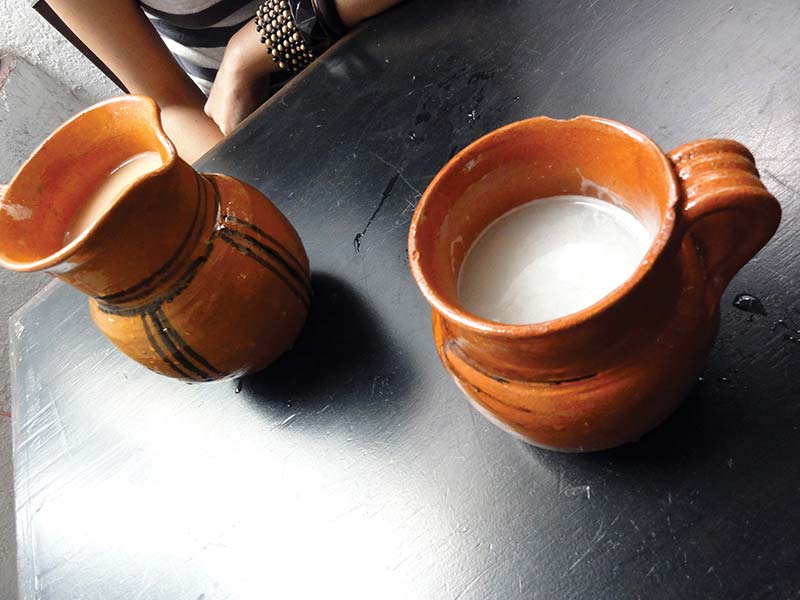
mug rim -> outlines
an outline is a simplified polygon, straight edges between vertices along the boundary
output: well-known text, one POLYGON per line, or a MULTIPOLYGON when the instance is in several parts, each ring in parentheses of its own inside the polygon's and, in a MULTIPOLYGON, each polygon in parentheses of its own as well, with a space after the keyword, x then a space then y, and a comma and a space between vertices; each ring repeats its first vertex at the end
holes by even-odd
MULTIPOLYGON (((44 151, 50 141, 72 127, 87 114, 114 104, 144 105, 144 110, 150 111, 153 121, 153 128, 155 135, 168 157, 160 166, 131 180, 129 187, 161 174, 172 168, 178 156, 174 144, 164 132, 160 117, 161 110, 155 100, 148 96, 136 94, 125 94, 103 100, 80 111, 53 130, 29 155, 8 183, 7 189, 11 188, 21 174, 28 162, 38 158, 44 151)), ((71 241, 49 255, 33 261, 23 262, 6 260, 0 255, 0 267, 19 272, 33 272, 51 269, 65 262, 81 248, 86 240, 108 216, 124 193, 120 192, 109 206, 94 222, 71 241)))
POLYGON ((612 119, 588 115, 579 115, 570 119, 558 119, 545 116, 537 116, 513 122, 489 132, 468 145, 450 159, 431 181, 420 199, 411 222, 408 239, 409 264, 416 283, 428 303, 448 320, 476 333, 498 335, 515 338, 527 338, 568 329, 584 323, 609 309, 636 287, 651 269, 666 247, 675 228, 676 214, 675 208, 680 197, 676 175, 666 155, 652 139, 634 128, 612 119), (481 317, 447 301, 430 286, 425 271, 420 265, 420 253, 417 242, 419 226, 426 206, 433 202, 439 188, 469 156, 480 154, 484 148, 511 132, 535 124, 544 123, 577 124, 586 122, 618 130, 654 151, 668 180, 667 210, 647 251, 632 274, 619 286, 596 302, 578 311, 550 320, 525 324, 511 324, 492 321, 481 317))

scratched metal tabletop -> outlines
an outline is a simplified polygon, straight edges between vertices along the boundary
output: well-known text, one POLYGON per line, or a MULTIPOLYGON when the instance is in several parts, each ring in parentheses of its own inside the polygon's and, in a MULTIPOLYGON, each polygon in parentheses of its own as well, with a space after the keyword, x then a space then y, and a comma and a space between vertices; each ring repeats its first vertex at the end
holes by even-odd
POLYGON ((287 214, 304 239, 314 270, 315 305, 296 348, 265 372, 238 383, 187 385, 153 375, 115 351, 91 324, 84 297, 57 283, 29 303, 12 322, 16 490, 21 594, 26 599, 454 598, 787 598, 800 596, 800 336, 799 259, 800 179, 800 5, 795 0, 577 1, 413 1, 391 11, 356 31, 274 98, 201 162, 202 169, 232 174, 259 187, 287 214), (751 146, 766 184, 782 202, 786 214, 776 239, 735 278, 723 300, 721 334, 702 377, 679 413, 637 444, 593 455, 561 455, 528 447, 497 429, 471 410, 439 363, 431 340, 429 311, 408 273, 406 231, 421 190, 456 150, 501 124, 539 114, 565 118, 583 112, 621 120, 651 135, 665 150, 697 137, 726 136, 751 146), (742 292, 758 297, 767 315, 743 312, 731 305, 742 292))

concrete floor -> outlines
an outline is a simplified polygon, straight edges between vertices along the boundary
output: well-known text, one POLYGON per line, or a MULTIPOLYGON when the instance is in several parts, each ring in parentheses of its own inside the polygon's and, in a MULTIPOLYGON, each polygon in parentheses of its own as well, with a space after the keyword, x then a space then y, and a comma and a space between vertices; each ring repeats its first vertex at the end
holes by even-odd
POLYGON ((2 387, 0 391, 0 600, 10 600, 16 597, 16 555, 13 484, 12 450, 11 437, 11 404, 9 384, 9 368, 7 324, 13 311, 20 307, 48 281, 50 277, 40 274, 19 274, 0 270, 0 338, 0 376, 2 380, 2 387))
MULTIPOLYGON (((33 100, 18 84, 16 89, 13 72, 4 86, 0 82, 0 107, 3 113, 0 119, 0 184, 9 178, 37 144, 65 118, 65 111, 87 106, 99 100, 120 93, 113 85, 29 7, 30 3, 17 0, 0 0, 0 13, 3 17, 3 26, 0 32, 0 56, 9 53, 22 58, 39 71, 48 88, 58 91, 56 95, 33 100)), ((8 344, 7 324, 10 316, 48 281, 50 277, 40 274, 18 274, 0 270, 0 600, 13 600, 17 598, 15 512, 14 508, 8 344)))

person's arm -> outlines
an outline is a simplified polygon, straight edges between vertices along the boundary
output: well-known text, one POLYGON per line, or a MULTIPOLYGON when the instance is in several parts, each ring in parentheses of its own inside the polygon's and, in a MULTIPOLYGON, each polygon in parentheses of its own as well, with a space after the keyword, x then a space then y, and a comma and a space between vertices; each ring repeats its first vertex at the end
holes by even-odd
POLYGON ((336 5, 341 19, 348 28, 352 28, 363 21, 371 17, 381 13, 403 0, 336 0, 336 5))
POLYGON ((205 112, 218 126, 225 136, 260 105, 267 98, 269 86, 269 74, 279 70, 263 45, 252 21, 248 22, 234 34, 227 44, 224 55, 205 106, 205 112))
POLYGON ((152 97, 162 109, 162 120, 166 133, 174 143, 179 154, 191 163, 222 138, 222 133, 213 121, 204 112, 205 97, 175 60, 136 2, 132 0, 49 0, 49 4, 65 23, 117 76, 130 91, 152 97))
MULTIPOLYGON (((227 134, 246 117, 258 107, 265 98, 269 83, 269 74, 278 71, 277 66, 267 52, 253 23, 249 21, 233 36, 226 47, 223 59, 204 110, 217 124, 223 133, 227 134)), ((350 29, 365 19, 380 13, 402 0, 337 0, 336 5, 343 23, 350 29)))

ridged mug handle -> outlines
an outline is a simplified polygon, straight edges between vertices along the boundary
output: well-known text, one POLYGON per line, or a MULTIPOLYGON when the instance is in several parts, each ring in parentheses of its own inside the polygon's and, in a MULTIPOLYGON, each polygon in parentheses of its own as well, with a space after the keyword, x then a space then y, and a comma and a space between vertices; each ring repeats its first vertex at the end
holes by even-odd
POLYGON ((705 139, 678 146, 667 155, 679 180, 683 195, 681 212, 677 221, 682 224, 682 234, 690 236, 704 261, 707 277, 709 310, 714 311, 724 290, 732 278, 769 241, 780 223, 781 211, 779 203, 761 182, 752 154, 746 147, 736 141, 721 139, 705 139))

